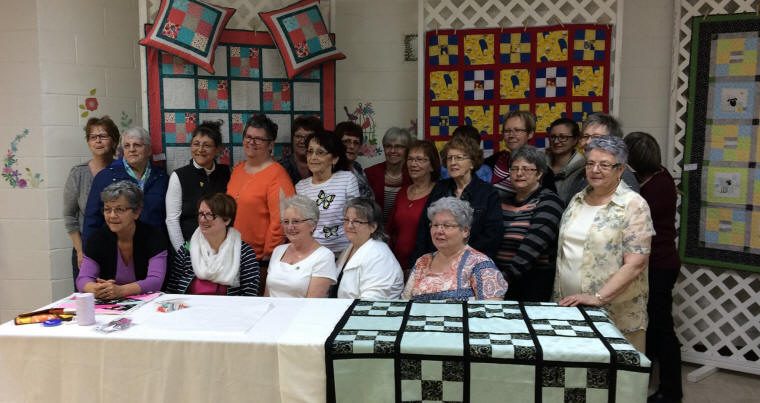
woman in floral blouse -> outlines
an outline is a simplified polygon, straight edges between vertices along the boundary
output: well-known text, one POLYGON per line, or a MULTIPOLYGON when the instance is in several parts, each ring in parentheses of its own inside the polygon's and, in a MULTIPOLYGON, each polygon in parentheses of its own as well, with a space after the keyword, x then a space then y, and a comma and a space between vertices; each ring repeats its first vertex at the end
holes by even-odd
POLYGON ((474 210, 468 202, 455 197, 444 197, 432 203, 426 212, 430 222, 430 235, 437 251, 423 255, 415 262, 401 298, 425 301, 436 300, 502 300, 507 290, 507 283, 493 261, 489 257, 467 245, 473 218, 474 210))
POLYGON ((611 136, 602 136, 591 139, 586 147, 586 175, 589 185, 573 197, 563 215, 560 227, 557 266, 557 277, 555 281, 555 298, 561 306, 602 306, 608 309, 612 320, 638 350, 645 351, 645 333, 647 326, 647 310, 648 288, 647 271, 651 240, 655 233, 648 204, 641 196, 630 189, 621 179, 627 160, 627 150, 623 139, 611 136))

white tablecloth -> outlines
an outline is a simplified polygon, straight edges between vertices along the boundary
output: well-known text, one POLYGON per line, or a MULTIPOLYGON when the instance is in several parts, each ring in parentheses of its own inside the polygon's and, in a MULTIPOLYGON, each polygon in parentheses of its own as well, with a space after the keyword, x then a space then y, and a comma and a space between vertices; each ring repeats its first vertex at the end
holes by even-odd
MULTIPOLYGON (((272 402, 319 402, 325 400, 325 375, 324 342, 352 300, 266 298, 164 295, 155 301, 176 298, 184 298, 191 308, 171 313, 156 312, 156 302, 150 302, 129 316, 135 324, 131 329, 110 334, 97 333, 93 326, 78 326, 75 322, 49 328, 38 325, 16 326, 11 322, 0 325, 0 402, 40 401, 87 402, 228 402, 249 401, 272 402)), ((97 317, 98 324, 113 320, 115 315, 97 317)))

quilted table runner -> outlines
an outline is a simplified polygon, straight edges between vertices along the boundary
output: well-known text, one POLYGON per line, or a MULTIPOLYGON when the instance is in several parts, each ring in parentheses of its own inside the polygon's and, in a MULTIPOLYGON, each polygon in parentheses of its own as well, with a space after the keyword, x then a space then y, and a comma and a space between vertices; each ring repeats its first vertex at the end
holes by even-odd
POLYGON ((417 402, 422 401, 477 402, 511 401, 520 402, 646 402, 650 362, 627 341, 602 309, 559 307, 552 303, 520 303, 508 301, 449 302, 366 301, 357 300, 347 311, 326 342, 327 402, 417 402))

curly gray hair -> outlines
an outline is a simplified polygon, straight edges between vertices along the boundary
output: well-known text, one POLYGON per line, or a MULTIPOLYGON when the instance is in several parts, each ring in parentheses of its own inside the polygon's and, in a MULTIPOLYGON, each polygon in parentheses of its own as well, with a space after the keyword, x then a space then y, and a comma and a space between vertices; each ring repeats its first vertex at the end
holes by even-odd
POLYGON ((103 203, 112 202, 123 196, 127 201, 130 208, 135 209, 141 208, 143 205, 143 193, 139 187, 133 182, 125 180, 110 184, 101 192, 100 196, 103 203))
POLYGON ((623 139, 615 136, 608 135, 606 136, 599 136, 591 138, 585 148, 586 156, 592 150, 598 149, 611 154, 616 158, 617 163, 624 165, 627 163, 628 152, 627 147, 623 139))
POLYGON ((437 200, 430 205, 427 210, 428 219, 432 222, 436 214, 443 212, 448 212, 452 214, 460 227, 469 229, 472 225, 474 210, 467 201, 454 197, 444 197, 437 200))
POLYGON ((293 208, 301 214, 303 218, 311 221, 315 226, 319 219, 319 209, 313 200, 304 195, 294 195, 292 197, 281 199, 280 206, 280 213, 281 219, 284 218, 284 213, 287 208, 293 208))

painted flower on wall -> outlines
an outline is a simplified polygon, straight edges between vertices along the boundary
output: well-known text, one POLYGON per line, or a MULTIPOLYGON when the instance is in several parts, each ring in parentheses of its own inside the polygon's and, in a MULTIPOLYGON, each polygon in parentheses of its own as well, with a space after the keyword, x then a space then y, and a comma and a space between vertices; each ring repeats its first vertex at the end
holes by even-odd
POLYGON ((83 119, 89 116, 90 112, 93 112, 97 110, 99 106, 99 103, 96 97, 94 97, 96 94, 96 88, 92 88, 89 92, 90 97, 86 98, 83 104, 79 104, 79 109, 83 111, 80 115, 83 119))
POLYGON ((19 142, 31 132, 25 128, 23 132, 15 136, 10 145, 3 160, 3 166, 1 175, 4 180, 9 183, 12 188, 25 188, 30 185, 36 189, 43 181, 40 173, 34 173, 28 168, 24 168, 22 173, 16 167, 18 160, 16 156, 19 142))
POLYGON ((344 106, 344 110, 348 119, 357 124, 363 129, 365 140, 359 151, 359 154, 366 157, 373 157, 378 156, 382 153, 382 148, 378 141, 376 131, 375 113, 371 102, 359 103, 353 112, 349 112, 348 108, 344 106))

